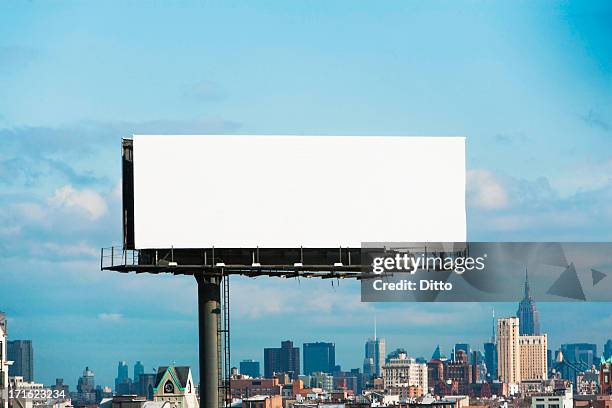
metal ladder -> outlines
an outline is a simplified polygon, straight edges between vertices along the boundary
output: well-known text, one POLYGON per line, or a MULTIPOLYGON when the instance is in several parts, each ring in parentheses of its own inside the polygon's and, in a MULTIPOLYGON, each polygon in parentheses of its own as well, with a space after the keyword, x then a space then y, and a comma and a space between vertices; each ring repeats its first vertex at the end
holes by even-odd
POLYGON ((230 340, 230 286, 229 275, 224 274, 222 270, 220 285, 221 298, 220 301, 220 314, 218 320, 218 327, 217 327, 219 366, 218 365, 219 381, 219 407, 229 408, 231 405, 231 391, 230 387, 231 367, 230 340))

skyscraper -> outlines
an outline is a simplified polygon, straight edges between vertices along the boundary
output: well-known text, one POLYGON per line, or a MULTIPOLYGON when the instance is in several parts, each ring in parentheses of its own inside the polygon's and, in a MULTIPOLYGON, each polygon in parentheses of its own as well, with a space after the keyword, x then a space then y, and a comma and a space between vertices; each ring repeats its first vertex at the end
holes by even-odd
POLYGON ((271 378, 276 373, 290 373, 295 380, 300 373, 300 357, 299 348, 293 346, 293 342, 288 340, 281 342, 281 348, 264 348, 264 374, 266 378, 271 378))
POLYGON ((374 366, 374 374, 378 377, 380 377, 382 373, 382 368, 385 363, 385 340, 382 338, 378 338, 375 336, 374 338, 367 341, 365 345, 365 359, 372 359, 374 366))
POLYGON ((130 394, 131 382, 128 371, 128 364, 124 361, 120 361, 118 364, 117 374, 117 378, 115 380, 115 391, 117 395, 125 395, 130 394))
POLYGON ((604 345, 603 351, 603 355, 606 360, 610 359, 612 356, 612 339, 608 339, 606 343, 604 345))
POLYGON ((495 343, 489 342, 484 344, 485 359, 485 363, 487 370, 487 380, 490 382, 498 378, 497 371, 497 352, 495 343))
POLYGON ((95 377, 93 371, 91 371, 89 367, 86 367, 83 373, 82 377, 79 378, 77 386, 77 392, 75 396, 72 400, 73 405, 91 405, 96 403, 95 384, 95 377))
POLYGON ((8 408, 8 399, 4 397, 9 386, 8 373, 9 367, 8 362, 7 349, 7 338, 8 338, 6 317, 4 313, 0 312, 0 408, 8 408))
POLYGON ((240 373, 243 374, 247 375, 253 378, 256 378, 260 376, 260 364, 258 361, 250 360, 244 360, 240 362, 240 373))
POLYGON ((548 377, 547 354, 547 334, 542 335, 527 335, 519 336, 519 344, 521 381, 530 380, 546 380, 548 377))
POLYGON ((321 372, 329 374, 333 374, 335 367, 335 343, 318 342, 313 343, 303 343, 303 352, 304 374, 309 375, 315 372, 321 372))
POLYGON ((530 290, 528 278, 527 268, 525 271, 524 297, 519 304, 516 316, 518 317, 520 322, 519 333, 521 335, 540 335, 540 328, 539 313, 536 308, 535 302, 530 294, 530 290))
POLYGON ((33 382, 34 372, 33 349, 31 340, 15 340, 13 341, 8 341, 7 350, 9 360, 13 361, 13 365, 9 368, 9 376, 22 376, 25 381, 33 382))
POLYGON ((381 338, 376 338, 367 340, 365 350, 366 358, 371 358, 374 363, 375 374, 379 377, 382 373, 382 368, 385 362, 385 340, 381 338))
POLYGON ((139 375, 144 373, 144 368, 143 364, 139 361, 137 361, 134 366, 134 370, 133 381, 134 383, 138 383, 139 379, 139 375))
POLYGON ((515 317, 501 318, 497 320, 497 340, 498 376, 501 381, 512 384, 517 384, 521 379, 519 335, 519 319, 515 317))

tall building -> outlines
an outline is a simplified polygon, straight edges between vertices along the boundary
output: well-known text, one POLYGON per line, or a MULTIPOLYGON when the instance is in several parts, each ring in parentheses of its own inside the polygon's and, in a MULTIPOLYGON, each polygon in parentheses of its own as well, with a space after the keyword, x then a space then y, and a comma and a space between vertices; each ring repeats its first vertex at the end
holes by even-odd
POLYGON ((318 342, 313 343, 303 343, 303 371, 305 375, 309 375, 315 372, 321 372, 329 374, 333 374, 335 370, 335 343, 318 342))
POLYGON ((374 362, 375 361, 371 358, 366 357, 365 359, 364 357, 363 367, 364 377, 366 381, 370 379, 376 375, 376 370, 374 362))
POLYGON ((527 268, 525 272, 524 293, 524 297, 519 304, 516 316, 518 317, 520 322, 519 333, 521 335, 540 335, 540 328, 539 313, 536 308, 535 302, 530 294, 530 290, 528 278, 527 268))
POLYGON ((129 377, 129 372, 127 363, 124 361, 119 361, 117 371, 117 376, 115 380, 115 393, 118 395, 126 395, 131 394, 132 383, 129 377))
POLYGON ((157 377, 155 373, 140 373, 136 383, 136 395, 143 396, 147 398, 147 400, 153 400, 153 396, 154 392, 153 390, 156 385, 155 381, 157 377))
POLYGON ((258 361, 250 360, 244 360, 240 362, 240 372, 241 374, 245 374, 253 378, 261 377, 260 376, 260 364, 258 361))
POLYGON ((490 382, 498 378, 497 371, 497 353, 496 344, 491 342, 487 342, 489 343, 484 343, 485 361, 487 372, 487 380, 490 382))
POLYGON ((365 356, 366 360, 371 358, 374 365, 374 370, 373 375, 380 377, 382 372, 382 368, 385 363, 385 342, 384 338, 378 338, 375 336, 374 338, 367 341, 365 345, 365 356))
POLYGON ((604 345, 603 351, 603 355, 606 360, 612 358, 612 339, 608 339, 606 343, 604 345))
POLYGON ((501 318, 497 320, 497 341, 498 377, 503 382, 511 384, 518 384, 521 379, 520 354, 519 337, 519 319, 516 317, 510 317, 508 318, 501 318))
POLYGON ((6 396, 9 385, 8 373, 9 369, 7 351, 7 341, 8 335, 6 315, 2 312, 0 312, 0 408, 8 408, 8 399, 4 397, 6 396))
POLYGON ((266 378, 272 378, 275 373, 286 373, 291 374, 292 379, 296 379, 300 373, 300 355, 299 348, 293 346, 293 342, 288 340, 281 342, 281 348, 264 348, 264 374, 266 378))
POLYGON ((473 379, 473 372, 472 367, 469 363, 467 354, 463 349, 455 350, 455 359, 447 363, 445 371, 445 380, 453 382, 457 384, 459 394, 465 395, 469 395, 469 387, 472 382, 476 382, 473 379))
POLYGON ((95 383, 95 376, 93 372, 87 366, 78 381, 76 394, 71 395, 72 402, 74 406, 81 405, 91 405, 96 404, 95 383))
POLYGON ((30 340, 15 340, 11 341, 8 341, 7 350, 9 361, 13 361, 13 365, 9 368, 9 376, 21 376, 26 382, 32 382, 34 377, 34 365, 32 341, 30 340))
POLYGON ((420 387, 422 392, 427 392, 428 388, 428 369, 426 364, 419 363, 413 358, 408 358, 405 353, 400 353, 397 358, 390 358, 382 368, 382 377, 385 388, 408 387, 420 387))
POLYGON ((532 380, 546 380, 548 377, 547 350, 547 334, 542 335, 529 335, 519 336, 519 345, 521 381, 532 380))
POLYGON ((137 361, 134 366, 133 377, 133 381, 134 383, 138 383, 139 379, 139 375, 144 373, 144 365, 140 362, 142 361, 137 361))

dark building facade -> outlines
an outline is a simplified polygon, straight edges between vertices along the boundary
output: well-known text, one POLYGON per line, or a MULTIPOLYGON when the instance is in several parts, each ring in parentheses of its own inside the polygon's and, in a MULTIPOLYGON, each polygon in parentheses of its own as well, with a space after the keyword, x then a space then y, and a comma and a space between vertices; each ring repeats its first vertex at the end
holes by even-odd
POLYGON ((253 378, 261 377, 259 376, 261 375, 260 368, 260 364, 258 361, 250 360, 244 360, 240 362, 240 373, 243 374, 247 375, 253 378))
POLYGON ((133 382, 136 383, 139 381, 139 375, 144 373, 144 365, 140 362, 142 361, 137 361, 134 366, 133 377, 133 382))
POLYGON ((519 318, 519 335, 540 335, 540 327, 539 312, 537 311, 535 302, 530 294, 530 290, 527 270, 525 270, 524 297, 519 304, 516 316, 519 318))
POLYGON ((605 359, 609 359, 612 358, 612 339, 608 339, 606 343, 604 345, 603 351, 603 355, 605 359))
POLYGON ((155 381, 156 381, 156 373, 140 373, 138 376, 138 380, 136 384, 136 394, 147 398, 147 400, 153 400, 153 396, 154 392, 153 390, 156 385, 155 381))
POLYGON ((300 352, 299 348, 293 346, 293 342, 288 340, 281 342, 281 348, 264 348, 264 374, 266 378, 272 378, 275 373, 286 373, 291 375, 292 379, 297 379, 300 372, 300 352))
POLYGON ((305 375, 309 375, 314 372, 322 372, 332 374, 335 370, 335 343, 318 342, 313 343, 303 343, 303 366, 305 375))
POLYGON ((472 365, 469 363, 468 356, 463 349, 461 349, 455 352, 455 360, 447 363, 444 374, 445 374, 445 379, 447 383, 456 384, 458 394, 469 395, 469 387, 473 380, 473 372, 472 365))
POLYGON ((490 382, 497 379, 497 354, 496 343, 489 342, 484 344, 485 359, 485 363, 487 370, 487 380, 490 382))
POLYGON ((9 366, 9 376, 22 376, 25 381, 34 381, 34 370, 33 349, 31 340, 16 340, 7 342, 7 348, 8 360, 14 362, 12 366, 9 366))

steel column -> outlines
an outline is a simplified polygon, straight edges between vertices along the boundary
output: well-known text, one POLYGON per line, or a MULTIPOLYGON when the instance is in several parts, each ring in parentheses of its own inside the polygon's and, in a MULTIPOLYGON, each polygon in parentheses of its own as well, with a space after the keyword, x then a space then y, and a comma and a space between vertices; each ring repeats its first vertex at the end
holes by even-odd
POLYGON ((219 408, 220 403, 219 394, 219 373, 220 345, 218 341, 218 325, 220 313, 220 282, 218 277, 204 277, 203 274, 195 274, 198 285, 198 307, 199 329, 199 355, 200 377, 200 408, 219 408))

